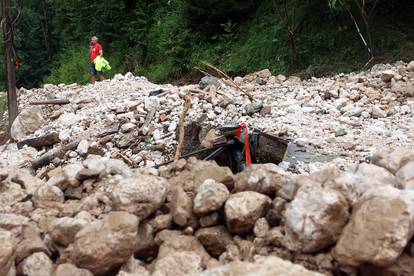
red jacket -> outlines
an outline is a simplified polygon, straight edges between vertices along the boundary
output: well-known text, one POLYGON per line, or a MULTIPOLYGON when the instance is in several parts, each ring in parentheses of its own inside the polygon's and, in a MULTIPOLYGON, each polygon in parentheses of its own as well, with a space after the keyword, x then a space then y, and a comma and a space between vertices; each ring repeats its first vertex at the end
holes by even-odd
POLYGON ((100 51, 104 51, 103 50, 102 46, 98 43, 95 43, 92 47, 91 45, 90 52, 90 58, 92 63, 95 59, 97 57, 100 55, 100 51))

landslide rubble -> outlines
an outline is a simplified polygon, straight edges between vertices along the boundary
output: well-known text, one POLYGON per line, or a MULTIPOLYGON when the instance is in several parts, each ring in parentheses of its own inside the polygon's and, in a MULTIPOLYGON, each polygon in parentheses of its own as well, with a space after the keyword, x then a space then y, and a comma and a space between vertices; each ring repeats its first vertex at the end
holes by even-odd
MULTIPOLYGON (((195 143, 199 145, 212 127, 247 122, 250 127, 291 140, 289 158, 280 164, 281 168, 296 173, 312 173, 332 161, 337 167, 344 168, 370 157, 378 148, 413 148, 414 128, 413 114, 414 108, 414 61, 410 63, 397 62, 391 65, 376 65, 369 71, 302 80, 297 77, 272 76, 267 69, 244 77, 236 77, 232 82, 207 76, 197 85, 178 86, 152 84, 143 77, 134 77, 131 73, 116 75, 114 79, 83 86, 75 84, 46 85, 42 88, 29 90, 19 89, 19 115, 12 128, 12 137, 21 143, 3 145, 0 163, 7 165, 26 166, 42 156, 53 166, 84 160, 88 153, 121 160, 134 167, 152 167, 172 159, 177 143, 179 116, 183 108, 183 97, 191 91, 191 106, 186 118, 188 131, 195 126, 199 127, 195 143), (63 99, 70 103, 61 105, 32 104, 63 99), (253 95, 253 102, 234 85, 253 95), (56 152, 66 144, 72 145, 66 151, 56 152), (43 137, 40 142, 26 139, 43 137), (54 153, 48 157, 45 153, 54 153)), ((93 177, 93 172, 89 169, 84 177, 93 177)), ((43 167, 44 163, 36 164, 35 169, 43 167)))
MULTIPOLYGON (((43 179, 29 174, 26 169, 3 167, 0 196, 14 200, 0 202, 0 253, 1 275, 204 275, 374 275, 410 275, 414 273, 413 237, 414 231, 414 189, 397 184, 397 178, 414 160, 414 151, 398 149, 378 152, 371 164, 361 163, 343 172, 333 166, 309 175, 293 175, 282 170, 276 172, 273 164, 257 164, 238 174, 226 174, 227 186, 217 180, 207 178, 198 183, 194 168, 207 167, 212 175, 218 176, 224 170, 213 161, 202 161, 192 158, 160 168, 132 169, 117 161, 117 173, 105 174, 107 163, 115 160, 91 155, 82 163, 77 163, 77 196, 72 195, 72 186, 59 184, 69 182, 73 176, 65 173, 61 182, 50 182, 51 173, 43 179), (270 190, 245 185, 242 192, 238 187, 253 175, 274 188, 270 190), (93 158, 98 177, 80 180, 79 176, 93 158), (31 197, 31 186, 22 184, 21 178, 38 185, 31 197), (362 189, 355 192, 356 186, 367 176, 362 189), (395 173, 386 170, 391 164, 395 173), (383 160, 394 160, 389 165, 383 160), (369 176, 375 171, 375 177, 369 176), (292 191, 288 197, 286 191, 292 191)), ((62 171, 74 164, 61 167, 62 171)))
POLYGON ((414 275, 414 197, 413 100, 414 62, 375 66, 371 71, 302 81, 294 77, 273 76, 266 70, 233 80, 262 103, 251 106, 249 100, 226 80, 204 79, 200 86, 175 87, 170 85, 156 85, 130 74, 85 87, 74 85, 48 85, 40 89, 20 91, 20 110, 27 110, 13 127, 14 140, 3 145, 0 154, 0 276, 64 276, 68 275, 143 276, 300 275, 414 275), (195 121, 207 128, 227 123, 246 121, 267 132, 291 139, 297 148, 315 154, 315 161, 300 162, 291 157, 280 164, 255 164, 239 174, 233 174, 228 167, 220 167, 213 161, 203 161, 193 158, 185 159, 157 168, 153 166, 171 158, 176 145, 176 130, 184 96, 189 89, 194 90, 188 121, 195 121), (42 105, 32 108, 30 101, 64 98, 71 102, 66 105, 42 105), (36 128, 32 127, 33 118, 42 118, 36 128), (325 152, 336 159, 319 159, 325 152))

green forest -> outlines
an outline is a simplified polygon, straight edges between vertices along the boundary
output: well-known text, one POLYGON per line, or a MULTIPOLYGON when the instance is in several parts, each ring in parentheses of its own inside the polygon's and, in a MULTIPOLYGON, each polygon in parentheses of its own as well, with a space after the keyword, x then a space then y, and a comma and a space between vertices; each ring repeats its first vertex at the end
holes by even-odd
MULTIPOLYGON (((22 64, 17 73, 19 87, 37 87, 45 83, 85 83, 89 81, 89 43, 91 36, 96 35, 104 48, 104 55, 113 68, 108 77, 116 73, 132 72, 137 75, 142 75, 155 82, 186 83, 196 81, 200 74, 197 69, 201 60, 205 60, 224 70, 231 75, 239 75, 267 68, 275 74, 298 74, 301 78, 362 69, 377 63, 414 59, 414 1, 410 0, 206 0, 163 0, 155 1, 133 0, 107 0, 95 1, 73 0, 11 0, 14 21, 14 45, 16 54, 22 64)), ((0 85, 4 90, 4 81, 0 85)), ((1 68, 3 74, 3 58, 1 68)))

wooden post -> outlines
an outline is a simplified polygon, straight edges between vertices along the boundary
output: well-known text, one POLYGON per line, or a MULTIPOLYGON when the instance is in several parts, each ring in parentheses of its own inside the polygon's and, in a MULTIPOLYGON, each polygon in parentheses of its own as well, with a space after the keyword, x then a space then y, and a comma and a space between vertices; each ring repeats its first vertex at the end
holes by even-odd
POLYGON ((13 29, 12 22, 10 18, 10 0, 2 0, 2 23, 4 46, 5 65, 7 92, 7 104, 8 108, 9 128, 9 132, 12 125, 17 116, 18 112, 17 99, 16 90, 15 57, 13 46, 13 29))

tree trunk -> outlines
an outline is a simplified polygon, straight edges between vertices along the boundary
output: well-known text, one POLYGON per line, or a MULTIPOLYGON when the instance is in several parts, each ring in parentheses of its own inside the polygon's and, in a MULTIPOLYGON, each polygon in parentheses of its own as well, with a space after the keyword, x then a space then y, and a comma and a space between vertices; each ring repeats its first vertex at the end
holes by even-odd
POLYGON ((6 78, 7 94, 8 116, 9 120, 9 132, 12 125, 17 116, 18 112, 17 101, 16 88, 15 59, 15 55, 13 45, 13 28, 12 23, 10 17, 10 0, 3 0, 2 3, 3 4, 2 9, 3 14, 2 23, 4 45, 5 65, 6 78))

